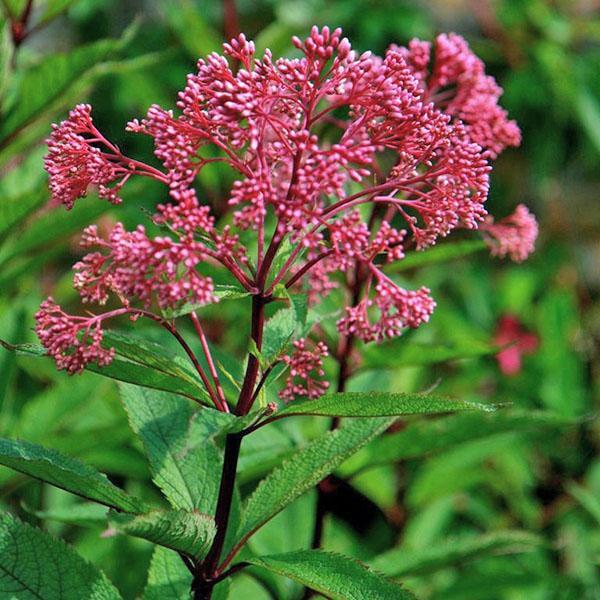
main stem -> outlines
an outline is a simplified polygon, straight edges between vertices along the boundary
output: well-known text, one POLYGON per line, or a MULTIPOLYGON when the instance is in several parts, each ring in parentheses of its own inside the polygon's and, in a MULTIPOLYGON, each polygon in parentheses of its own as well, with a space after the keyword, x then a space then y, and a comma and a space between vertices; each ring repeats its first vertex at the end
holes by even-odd
MULTIPOLYGON (((218 575, 218 567, 226 536, 235 484, 237 466, 243 434, 237 433, 227 435, 226 440, 223 465, 215 518, 217 530, 213 543, 205 560, 198 565, 193 584, 194 600, 210 600, 218 575)), ((242 387, 235 410, 235 414, 241 416, 247 414, 252 406, 253 392, 259 370, 259 361, 254 355, 250 353, 242 387)), ((266 301, 263 294, 253 296, 252 304, 251 336, 257 347, 261 349, 264 324, 264 308, 266 301)))

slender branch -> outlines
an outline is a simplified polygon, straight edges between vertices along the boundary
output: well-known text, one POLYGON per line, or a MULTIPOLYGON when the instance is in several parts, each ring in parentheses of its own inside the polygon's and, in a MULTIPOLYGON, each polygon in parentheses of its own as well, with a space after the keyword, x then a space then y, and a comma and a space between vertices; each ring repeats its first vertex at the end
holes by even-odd
POLYGON ((205 597, 210 598, 210 593, 215 583, 215 579, 218 575, 217 568, 225 540, 235 485, 235 480, 242 437, 240 433, 227 435, 226 441, 223 466, 215 519, 217 530, 213 543, 205 560, 200 566, 201 573, 205 581, 212 583, 209 594, 205 597))
POLYGON ((322 253, 305 264, 289 279, 285 285, 287 289, 291 287, 299 280, 314 266, 319 262, 324 259, 333 253, 333 250, 330 249, 322 253))
POLYGON ((87 321, 89 328, 89 323, 113 318, 121 315, 128 314, 139 315, 150 319, 156 322, 168 331, 179 343, 189 358, 199 375, 211 398, 217 409, 222 411, 219 400, 214 391, 207 376, 193 351, 186 341, 177 329, 174 323, 163 318, 151 312, 142 309, 123 307, 91 318, 81 317, 82 322, 87 321))
POLYGON ((230 412, 219 378, 218 373, 215 367, 207 340, 199 320, 195 311, 191 311, 190 317, 201 343, 202 348, 214 385, 218 397, 223 411, 226 412, 230 412))
MULTIPOLYGON (((217 532, 207 556, 203 562, 199 564, 193 586, 195 600, 210 600, 218 572, 218 567, 226 536, 235 484, 238 459, 243 433, 230 434, 226 437, 225 450, 215 520, 217 527, 217 532)), ((248 413, 252 405, 254 387, 259 369, 258 359, 250 353, 242 387, 235 410, 235 414, 244 415, 248 413)), ((264 308, 266 301, 261 294, 253 296, 252 307, 251 337, 259 350, 261 348, 264 325, 264 308)))
MULTIPOLYGON (((250 411, 252 404, 253 392, 259 370, 259 362, 257 357, 253 354, 249 354, 247 367, 238 402, 235 411, 236 415, 245 415, 250 411)), ((252 316, 251 337, 259 351, 261 349, 265 317, 264 314, 265 298, 261 295, 254 295, 252 301, 252 316)))
POLYGON ((239 28, 237 12, 235 0, 223 0, 224 32, 225 36, 228 41, 236 37, 239 32, 239 28))

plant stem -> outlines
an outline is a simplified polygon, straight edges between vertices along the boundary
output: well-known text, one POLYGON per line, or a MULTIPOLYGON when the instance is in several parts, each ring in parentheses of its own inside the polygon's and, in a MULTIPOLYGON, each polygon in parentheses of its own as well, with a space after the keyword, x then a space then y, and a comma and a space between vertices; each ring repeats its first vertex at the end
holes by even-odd
POLYGON ((228 435, 226 439, 223 467, 215 517, 215 521, 217 525, 217 531, 215 538, 208 554, 201 566, 201 577, 197 576, 195 580, 194 595, 194 600, 210 600, 213 588, 216 583, 218 564, 225 540, 235 485, 235 480, 242 435, 238 433, 228 435))
POLYGON ((214 364, 208 343, 200 322, 195 311, 191 311, 190 317, 200 341, 205 358, 212 378, 214 383, 215 389, 221 405, 224 412, 229 412, 229 408, 223 391, 217 371, 214 364))
MULTIPOLYGON (((198 565, 196 576, 193 583, 194 600, 210 600, 214 586, 218 581, 218 567, 226 536, 235 484, 237 466, 243 433, 228 434, 226 440, 223 465, 215 518, 217 532, 207 556, 203 562, 198 565)), ((235 415, 246 415, 252 407, 253 393, 259 369, 258 359, 253 355, 249 355, 247 368, 235 411, 235 415)), ((252 313, 251 336, 259 350, 261 348, 264 325, 264 308, 266 301, 261 293, 252 297, 252 313)))

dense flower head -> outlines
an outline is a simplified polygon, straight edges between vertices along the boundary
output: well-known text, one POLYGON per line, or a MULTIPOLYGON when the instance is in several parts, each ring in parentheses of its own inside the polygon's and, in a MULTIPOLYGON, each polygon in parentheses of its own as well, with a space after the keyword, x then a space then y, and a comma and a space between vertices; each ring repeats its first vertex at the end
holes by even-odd
POLYGON ((376 282, 373 297, 367 296, 355 306, 347 307, 345 315, 338 321, 338 328, 344 335, 357 337, 365 342, 380 341, 398 336, 407 328, 415 328, 428 321, 435 307, 435 302, 430 295, 430 289, 423 287, 416 291, 404 289, 396 285, 388 278, 378 271, 375 275, 376 282))
POLYGON ((45 167, 50 176, 50 186, 53 202, 62 204, 71 209, 76 199, 85 196, 90 185, 98 185, 102 196, 114 203, 121 202, 116 189, 112 189, 107 186, 119 177, 119 168, 108 160, 98 147, 91 144, 86 136, 94 136, 95 129, 92 123, 91 106, 82 104, 77 106, 69 113, 69 117, 59 125, 54 125, 52 134, 47 142, 48 153, 45 159, 45 167))
POLYGON ((515 121, 508 119, 507 112, 499 106, 498 101, 503 92, 492 76, 486 75, 484 62, 474 54, 467 43, 461 36, 454 34, 440 34, 435 41, 433 52, 430 43, 415 39, 410 42, 407 48, 400 49, 416 75, 424 92, 425 100, 433 102, 448 114, 464 123, 469 138, 486 149, 490 157, 494 158, 509 146, 519 146, 521 139, 520 131, 515 121))
POLYGON ((289 369, 285 386, 279 395, 283 400, 290 401, 300 397, 311 399, 316 399, 325 393, 329 385, 327 381, 317 379, 325 374, 323 367, 323 359, 328 356, 327 348, 323 342, 319 342, 311 348, 309 343, 306 339, 302 338, 293 343, 294 350, 291 355, 285 355, 282 360, 288 365, 289 369))
POLYGON ((116 294, 126 306, 132 300, 139 300, 144 307, 150 308, 154 299, 161 308, 174 307, 187 300, 201 305, 215 302, 212 280, 199 274, 195 268, 205 257, 201 244, 190 242, 186 244, 178 243, 166 236, 150 239, 141 225, 133 232, 126 231, 121 223, 116 223, 107 241, 100 238, 94 226, 87 228, 82 243, 86 246, 97 245, 100 250, 87 255, 74 266, 75 272, 74 284, 84 302, 106 303, 110 291, 116 294))
POLYGON ((100 366, 105 366, 110 363, 114 356, 114 349, 106 349, 101 346, 103 333, 98 319, 71 316, 64 313, 51 297, 42 303, 39 310, 36 314, 36 332, 48 354, 54 358, 58 368, 66 370, 71 374, 79 372, 89 363, 93 362, 100 366))
POLYGON ((538 225, 535 217, 525 205, 519 204, 512 214, 496 222, 490 215, 481 228, 486 242, 490 248, 492 255, 502 258, 507 257, 516 262, 522 262, 533 252, 538 234, 538 225))
MULTIPOLYGON (((86 230, 82 245, 93 250, 75 265, 75 286, 86 303, 106 304, 110 296, 120 301, 124 310, 166 310, 189 302, 198 305, 217 301, 212 280, 201 273, 203 264, 222 268, 246 293, 274 301, 276 286, 304 286, 313 304, 342 282, 361 281, 365 289, 351 300, 338 324, 340 333, 378 342, 426 322, 436 305, 427 289, 405 290, 385 273, 388 264, 403 260, 406 252, 425 249, 458 228, 483 228, 498 255, 525 256, 531 243, 532 226, 522 213, 494 224, 485 218, 491 160, 505 147, 519 143, 519 130, 497 103, 502 92, 463 39, 453 34, 437 37, 434 50, 427 42, 412 41, 407 48, 393 46, 381 57, 354 51, 340 29, 313 28, 306 39, 293 38, 296 58, 274 58, 268 49, 259 57, 253 44, 243 34, 223 46, 224 52, 201 58, 178 96, 175 110, 152 105, 143 119, 130 121, 126 130, 152 137, 158 168, 126 156, 94 127, 89 105, 78 105, 50 136, 46 161, 53 198, 69 208, 94 185, 101 196, 119 203, 121 188, 134 174, 152 178, 166 185, 166 201, 158 205, 152 219, 162 234, 153 238, 142 225, 129 232, 119 222, 105 239, 93 227, 86 230), (224 219, 218 220, 194 186, 198 175, 216 161, 229 167, 234 175, 224 219), (509 236, 518 229, 522 245, 509 236)), ((285 359, 292 373, 283 396, 302 395, 313 397, 325 385, 305 378, 321 373, 324 347, 299 340, 294 353, 285 359)), ((86 345, 62 342, 51 347, 51 328, 43 327, 46 347, 77 366, 91 359, 109 360, 88 332, 86 345)), ((53 303, 41 315, 60 315, 53 303)), ((86 330, 100 337, 98 320, 86 330)))

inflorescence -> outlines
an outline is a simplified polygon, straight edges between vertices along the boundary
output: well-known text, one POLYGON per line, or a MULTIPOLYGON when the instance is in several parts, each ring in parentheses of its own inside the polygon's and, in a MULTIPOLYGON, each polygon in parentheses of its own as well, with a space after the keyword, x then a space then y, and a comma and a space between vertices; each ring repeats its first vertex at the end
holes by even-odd
MULTIPOLYGON (((247 292, 267 299, 279 285, 307 287, 312 303, 319 300, 345 278, 351 279, 360 272, 364 293, 348 305, 338 323, 339 332, 367 341, 382 341, 427 322, 436 305, 427 288, 407 291, 385 274, 386 265, 403 259, 406 252, 427 248, 457 228, 480 229, 495 255, 522 260, 533 250, 538 225, 523 205, 512 216, 493 224, 485 209, 491 162, 504 148, 520 144, 520 130, 497 103, 502 91, 460 35, 439 35, 433 45, 415 39, 406 47, 391 46, 383 57, 353 51, 339 29, 314 28, 306 40, 292 39, 300 57, 274 59, 269 50, 256 57, 254 44, 241 35, 224 46, 224 56, 214 53, 198 61, 197 72, 189 75, 185 89, 179 93, 176 112, 153 105, 144 119, 131 121, 126 129, 152 137, 161 170, 126 156, 94 127, 90 105, 78 105, 50 135, 46 160, 53 200, 69 209, 94 185, 106 200, 119 204, 121 188, 134 174, 155 179, 168 187, 169 201, 157 207, 154 222, 166 231, 161 237, 150 237, 143 226, 129 232, 119 222, 104 240, 93 225, 85 230, 82 246, 95 249, 75 265, 75 286, 85 303, 105 304, 112 295, 123 308, 87 318, 67 315, 49 298, 37 312, 37 334, 60 368, 76 373, 92 361, 105 366, 113 353, 102 346, 102 322, 117 314, 142 315, 191 303, 197 306, 217 302, 212 278, 202 272, 205 265, 221 265, 247 292), (193 184, 200 172, 216 161, 230 166, 237 178, 230 191, 231 224, 220 228, 208 205, 201 203, 193 184), (252 246, 239 240, 246 231, 255 232, 252 246), (286 242, 290 249, 283 261, 273 261, 286 242)), ((328 352, 323 344, 299 340, 291 355, 282 359, 290 369, 283 399, 299 396, 314 398, 324 392, 322 359, 328 352)))

